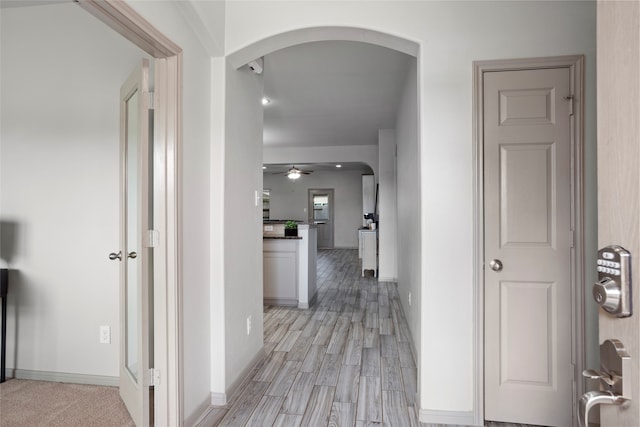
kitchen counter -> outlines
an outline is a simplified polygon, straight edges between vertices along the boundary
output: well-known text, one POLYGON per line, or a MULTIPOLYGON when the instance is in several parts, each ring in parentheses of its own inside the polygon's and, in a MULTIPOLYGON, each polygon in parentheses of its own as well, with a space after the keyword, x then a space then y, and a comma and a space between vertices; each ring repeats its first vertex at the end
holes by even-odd
MULTIPOLYGON (((317 294, 316 275, 317 241, 317 227, 304 224, 298 224, 298 236, 268 235, 263 235, 263 297, 265 304, 274 305, 296 306, 302 309, 309 308, 315 299, 317 294)), ((273 233, 279 230, 264 230, 273 233)))

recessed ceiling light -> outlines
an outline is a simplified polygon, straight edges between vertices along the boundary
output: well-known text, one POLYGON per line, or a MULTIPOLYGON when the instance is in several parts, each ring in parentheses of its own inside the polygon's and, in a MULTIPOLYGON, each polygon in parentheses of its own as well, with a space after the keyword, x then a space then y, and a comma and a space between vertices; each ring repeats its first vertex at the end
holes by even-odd
POLYGON ((340 168, 343 166, 340 164, 336 164, 336 168, 340 168))
POLYGON ((266 166, 262 166, 263 171, 264 170, 268 168, 266 166))
POLYGON ((271 100, 265 97, 263 97, 261 101, 262 103, 262 105, 267 105, 272 102, 271 101, 271 100))

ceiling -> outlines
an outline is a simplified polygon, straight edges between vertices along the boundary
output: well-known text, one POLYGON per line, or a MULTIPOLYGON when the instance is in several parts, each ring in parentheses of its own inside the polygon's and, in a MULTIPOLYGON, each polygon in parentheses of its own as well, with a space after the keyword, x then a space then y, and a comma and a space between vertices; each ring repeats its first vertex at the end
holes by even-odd
POLYGON ((47 5, 63 3, 69 3, 73 0, 0 0, 0 8, 22 7, 33 6, 47 5))
MULTIPOLYGON (((357 171, 366 174, 372 174, 373 172, 369 166, 363 163, 340 163, 341 167, 337 168, 335 163, 315 163, 311 164, 305 163, 297 164, 296 162, 295 167, 303 171, 324 172, 329 171, 333 172, 338 171, 357 171)), ((285 174, 294 165, 290 164, 268 164, 262 172, 266 174, 285 174)))
POLYGON ((397 108, 402 92, 406 75, 412 58, 405 54, 386 48, 366 43, 347 41, 322 41, 298 45, 280 50, 264 57, 264 95, 272 102, 264 107, 264 147, 295 147, 355 145, 377 145, 378 129, 394 128, 397 108))

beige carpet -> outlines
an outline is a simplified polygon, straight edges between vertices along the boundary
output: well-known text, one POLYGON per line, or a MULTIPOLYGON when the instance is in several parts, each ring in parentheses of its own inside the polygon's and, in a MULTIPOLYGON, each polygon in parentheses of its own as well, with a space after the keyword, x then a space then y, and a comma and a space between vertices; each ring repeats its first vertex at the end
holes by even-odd
POLYGON ((22 380, 13 379, 0 384, 0 427, 70 426, 99 426, 110 427, 135 426, 119 396, 117 388, 111 387, 22 380))

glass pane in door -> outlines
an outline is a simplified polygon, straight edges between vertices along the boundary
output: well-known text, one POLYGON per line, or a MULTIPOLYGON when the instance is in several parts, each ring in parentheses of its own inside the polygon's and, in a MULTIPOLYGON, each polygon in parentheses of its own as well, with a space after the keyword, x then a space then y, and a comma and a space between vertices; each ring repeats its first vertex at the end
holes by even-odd
POLYGON ((140 245, 139 239, 140 233, 137 220, 140 216, 138 202, 139 198, 138 191, 139 139, 138 129, 139 99, 138 90, 127 100, 126 157, 126 246, 123 258, 126 263, 126 317, 125 321, 126 345, 125 354, 126 368, 136 382, 138 377, 138 306, 140 278, 137 259, 134 254, 138 252, 140 245))
POLYGON ((313 198, 314 220, 315 222, 324 223, 329 219, 329 204, 328 195, 315 195, 313 198))

